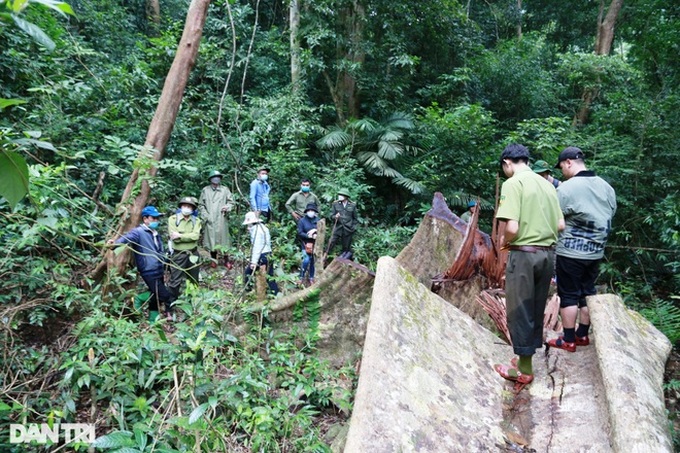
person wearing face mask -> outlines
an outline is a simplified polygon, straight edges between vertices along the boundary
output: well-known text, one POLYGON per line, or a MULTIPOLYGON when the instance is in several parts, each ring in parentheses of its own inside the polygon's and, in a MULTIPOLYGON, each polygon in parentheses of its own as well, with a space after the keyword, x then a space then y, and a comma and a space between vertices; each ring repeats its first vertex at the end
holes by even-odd
POLYGON ((338 200, 332 204, 331 213, 331 219, 334 226, 332 232, 332 236, 328 248, 328 252, 331 252, 336 245, 340 243, 342 247, 341 258, 352 259, 353 255, 351 249, 353 236, 356 230, 358 224, 356 204, 350 200, 349 191, 345 189, 338 190, 338 200))
POLYGON ((261 219, 266 223, 271 219, 271 213, 269 195, 271 189, 268 180, 269 168, 261 167, 258 171, 257 178, 251 182, 250 189, 250 194, 249 198, 251 209, 261 219))
POLYGON ((164 267, 166 263, 162 239, 157 230, 159 223, 159 217, 163 215, 153 206, 147 206, 141 211, 142 223, 116 240, 111 239, 106 243, 110 245, 119 244, 127 244, 133 249, 137 270, 149 289, 150 295, 148 300, 149 306, 149 321, 154 322, 159 314, 158 307, 160 301, 168 312, 174 298, 164 283, 164 267))
POLYGON ((317 236, 318 210, 316 203, 309 203, 304 210, 304 216, 299 219, 297 226, 297 231, 298 237, 301 243, 302 260, 298 285, 302 285, 306 276, 308 275, 310 285, 314 283, 315 269, 314 256, 314 247, 317 236))
POLYGON ((252 246, 251 251, 250 262, 246 267, 244 271, 244 280, 248 291, 252 290, 253 284, 253 275, 258 267, 266 272, 268 275, 267 281, 269 289, 272 294, 278 294, 279 290, 278 286, 273 277, 273 268, 270 257, 272 251, 271 242, 271 236, 269 230, 257 216, 255 212, 246 213, 243 225, 247 226, 252 246))
POLYGON ((181 286, 188 277, 194 284, 198 285, 199 269, 198 241, 201 233, 202 223, 198 217, 193 215, 198 206, 198 201, 193 197, 183 197, 178 204, 180 212, 168 217, 168 229, 172 247, 170 275, 168 286, 176 299, 179 295, 181 286))
POLYGON ((304 217, 306 211, 306 207, 310 204, 320 205, 319 201, 316 195, 311 190, 311 183, 309 179, 302 179, 300 187, 300 190, 292 194, 286 203, 285 206, 287 210, 292 216, 297 224, 300 220, 300 219, 304 217))
MULTIPOLYGON (((233 197, 231 191, 226 187, 221 185, 221 181, 223 176, 219 171, 214 170, 209 173, 208 177, 210 184, 202 189, 199 199, 199 213, 204 224, 203 245, 210 253, 213 260, 210 265, 214 268, 217 266, 218 249, 224 252, 231 247, 231 239, 229 234, 228 221, 228 215, 233 207, 233 197)), ((224 255, 224 265, 230 269, 234 266, 228 255, 224 255)))

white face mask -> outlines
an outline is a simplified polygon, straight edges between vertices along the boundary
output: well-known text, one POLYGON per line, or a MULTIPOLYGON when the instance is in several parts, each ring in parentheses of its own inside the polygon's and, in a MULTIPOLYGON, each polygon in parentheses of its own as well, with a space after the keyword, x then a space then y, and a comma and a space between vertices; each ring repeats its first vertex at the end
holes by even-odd
POLYGON ((260 174, 260 179, 263 181, 267 181, 268 179, 268 174, 262 174, 261 176, 260 174))
POLYGON ((316 217, 317 213, 313 211, 309 211, 306 213, 307 217, 312 218, 316 217))
POLYGON ((181 212, 184 216, 188 216, 192 214, 194 210, 190 207, 183 207, 181 208, 181 212))
POLYGON ((215 185, 216 185, 220 184, 221 180, 221 178, 217 176, 215 177, 210 178, 210 182, 215 185))
POLYGON ((345 201, 346 199, 346 197, 342 195, 339 195, 339 201, 345 201))

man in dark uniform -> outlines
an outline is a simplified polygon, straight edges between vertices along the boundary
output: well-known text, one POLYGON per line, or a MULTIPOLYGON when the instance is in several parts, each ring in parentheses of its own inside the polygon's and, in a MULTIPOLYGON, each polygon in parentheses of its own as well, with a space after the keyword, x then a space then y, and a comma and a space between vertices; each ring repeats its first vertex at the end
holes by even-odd
POLYGON ((331 218, 334 224, 332 237, 328 249, 329 254, 339 242, 342 247, 341 258, 351 259, 353 255, 351 250, 353 234, 354 235, 358 223, 357 216, 357 208, 355 203, 350 200, 349 190, 343 188, 338 191, 338 200, 332 204, 331 213, 331 218))

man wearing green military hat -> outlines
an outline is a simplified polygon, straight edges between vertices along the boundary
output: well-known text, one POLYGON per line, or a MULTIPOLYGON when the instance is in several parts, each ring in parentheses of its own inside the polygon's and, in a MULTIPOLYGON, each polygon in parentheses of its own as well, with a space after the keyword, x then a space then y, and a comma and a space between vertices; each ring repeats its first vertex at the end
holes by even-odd
MULTIPOLYGON (((198 243, 202 226, 202 222, 194 213, 198 206, 198 200, 194 197, 183 197, 177 205, 181 211, 170 216, 168 220, 168 230, 171 241, 169 245, 171 256, 170 276, 168 287, 176 299, 179 295, 181 287, 187 277, 198 286, 199 265, 198 243)), ((172 320, 172 315, 168 311, 167 317, 172 320)))
POLYGON ((538 174, 552 184, 556 189, 560 185, 561 181, 555 178, 551 175, 552 171, 551 167, 546 161, 542 160, 537 160, 531 167, 534 173, 538 174))
POLYGON ((228 256, 227 251, 231 246, 231 239, 229 234, 228 217, 234 205, 233 196, 230 190, 221 184, 223 176, 218 170, 212 170, 208 175, 209 184, 202 189, 199 199, 198 205, 200 216, 204 226, 203 243, 204 247, 209 251, 213 260, 210 264, 213 268, 217 266, 218 251, 224 253, 224 265, 231 269, 233 265, 228 256))
POLYGON ((351 259, 353 255, 351 249, 353 236, 358 225, 357 208, 356 204, 350 200, 350 195, 348 190, 344 188, 338 191, 338 200, 332 204, 331 213, 331 218, 334 223, 331 239, 328 248, 328 252, 331 252, 336 245, 340 242, 342 249, 341 258, 351 259))

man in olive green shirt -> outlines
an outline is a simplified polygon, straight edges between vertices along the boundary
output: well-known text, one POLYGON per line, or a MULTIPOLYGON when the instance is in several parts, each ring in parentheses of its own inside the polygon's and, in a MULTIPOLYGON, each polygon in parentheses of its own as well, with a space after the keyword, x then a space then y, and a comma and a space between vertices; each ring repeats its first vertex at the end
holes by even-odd
POLYGON ((320 204, 318 197, 311 191, 311 183, 309 179, 302 179, 301 182, 300 190, 292 194, 285 204, 286 209, 293 217, 296 223, 305 215, 306 206, 313 203, 319 206, 320 204))
POLYGON ((554 249, 558 236, 558 231, 565 227, 556 192, 549 182, 532 171, 528 165, 529 153, 527 148, 518 144, 510 144, 504 150, 500 159, 503 172, 509 179, 502 185, 500 202, 496 217, 502 222, 501 231, 505 231, 501 242, 504 248, 510 250, 506 271, 505 281, 507 320, 514 351, 519 357, 515 365, 495 365, 496 371, 504 378, 516 382, 521 388, 533 381, 532 357, 536 349, 541 347, 543 342, 543 316, 554 265, 554 249))
MULTIPOLYGON (((169 217, 168 222, 168 228, 170 240, 169 247, 171 254, 169 289, 176 299, 180 293, 180 288, 187 277, 195 284, 198 285, 199 267, 198 243, 202 226, 201 220, 194 214, 199 202, 193 197, 183 197, 178 204, 179 212, 169 217)), ((168 319, 172 314, 168 313, 168 319)))

